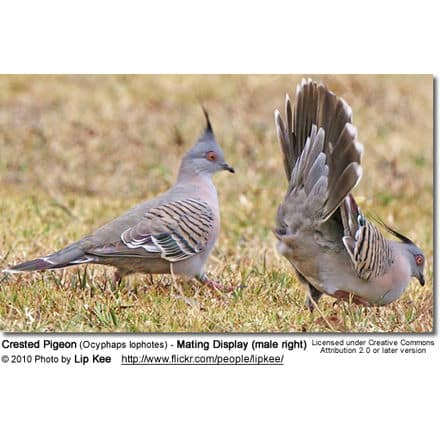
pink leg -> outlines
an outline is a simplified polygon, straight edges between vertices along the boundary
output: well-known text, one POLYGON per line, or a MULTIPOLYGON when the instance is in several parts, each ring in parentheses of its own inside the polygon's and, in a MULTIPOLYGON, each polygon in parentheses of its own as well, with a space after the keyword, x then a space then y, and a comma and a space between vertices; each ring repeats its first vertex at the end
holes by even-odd
POLYGON ((200 282, 210 288, 210 289, 220 291, 224 293, 229 293, 235 290, 235 287, 232 286, 228 287, 224 286, 221 284, 215 281, 211 280, 204 274, 196 277, 200 282))
POLYGON ((118 270, 117 269, 114 273, 113 278, 115 284, 118 285, 121 283, 122 279, 122 275, 120 271, 118 270))

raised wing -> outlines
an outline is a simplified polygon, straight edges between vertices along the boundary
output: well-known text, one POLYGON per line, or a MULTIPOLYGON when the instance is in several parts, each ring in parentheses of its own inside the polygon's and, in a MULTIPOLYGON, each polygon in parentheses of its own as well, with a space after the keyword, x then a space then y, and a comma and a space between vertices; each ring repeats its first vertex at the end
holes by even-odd
POLYGON ((393 262, 393 258, 392 251, 388 242, 376 226, 372 223, 367 221, 351 195, 347 195, 341 208, 341 215, 344 227, 344 235, 343 240, 345 247, 351 258, 354 267, 359 277, 367 281, 371 279, 385 274, 393 262))

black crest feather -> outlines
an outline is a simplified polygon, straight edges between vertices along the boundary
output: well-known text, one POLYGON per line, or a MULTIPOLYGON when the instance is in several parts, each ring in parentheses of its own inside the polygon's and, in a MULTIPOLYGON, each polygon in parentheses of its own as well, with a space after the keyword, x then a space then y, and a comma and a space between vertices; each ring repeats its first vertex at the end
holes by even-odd
POLYGON ((206 131, 213 133, 213 131, 212 126, 210 121, 208 112, 205 106, 203 105, 202 104, 202 108, 206 121, 206 131))
POLYGON ((395 230, 385 223, 381 218, 376 215, 370 215, 371 218, 376 222, 382 226, 390 233, 400 240, 404 243, 408 244, 415 245, 415 243, 407 237, 400 233, 395 230))

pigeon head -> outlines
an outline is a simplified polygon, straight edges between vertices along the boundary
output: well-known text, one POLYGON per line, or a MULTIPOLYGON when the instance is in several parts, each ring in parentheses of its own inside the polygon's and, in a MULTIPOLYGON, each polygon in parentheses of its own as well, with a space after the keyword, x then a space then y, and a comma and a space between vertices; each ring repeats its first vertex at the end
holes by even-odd
POLYGON ((385 225, 386 229, 396 237, 400 240, 401 244, 405 247, 408 257, 411 270, 411 276, 417 278, 420 284, 424 287, 425 281, 424 275, 425 257, 423 252, 414 242, 404 235, 396 231, 387 225, 385 225))
POLYGON ((385 223, 381 219, 377 218, 375 219, 389 232, 400 241, 400 245, 403 246, 407 254, 408 259, 411 271, 411 276, 417 278, 420 284, 424 287, 425 281, 424 275, 425 257, 422 250, 411 240, 403 234, 398 232, 385 223))
POLYGON ((234 169, 225 161, 224 154, 221 148, 215 138, 208 115, 205 109, 204 110, 206 121, 206 126, 203 132, 195 144, 185 155, 182 160, 179 173, 179 178, 191 175, 198 174, 211 175, 219 171, 225 170, 234 173, 234 169))
POLYGON ((416 277, 422 286, 425 284, 424 271, 425 261, 425 257, 421 249, 417 247, 414 243, 408 244, 407 242, 406 246, 409 252, 409 256, 411 271, 411 276, 416 277))

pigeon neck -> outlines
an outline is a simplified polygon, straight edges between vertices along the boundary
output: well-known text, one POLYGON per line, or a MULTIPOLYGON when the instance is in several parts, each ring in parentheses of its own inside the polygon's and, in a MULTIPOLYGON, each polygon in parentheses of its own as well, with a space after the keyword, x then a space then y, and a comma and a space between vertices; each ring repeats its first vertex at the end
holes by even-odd
POLYGON ((212 182, 212 174, 206 170, 197 168, 194 164, 182 163, 178 173, 177 179, 177 183, 185 182, 190 180, 193 181, 208 182, 212 182))
POLYGON ((184 192, 186 196, 191 195, 195 197, 204 199, 208 198, 215 197, 215 201, 214 206, 218 205, 216 189, 212 180, 212 174, 205 172, 200 172, 198 173, 179 173, 175 187, 176 190, 184 192))
POLYGON ((396 256, 400 256, 401 262, 400 260, 400 264, 406 266, 410 269, 411 265, 411 261, 413 257, 409 249, 407 244, 393 240, 390 240, 391 246, 391 248, 393 252, 393 258, 395 261, 396 257, 396 256))

